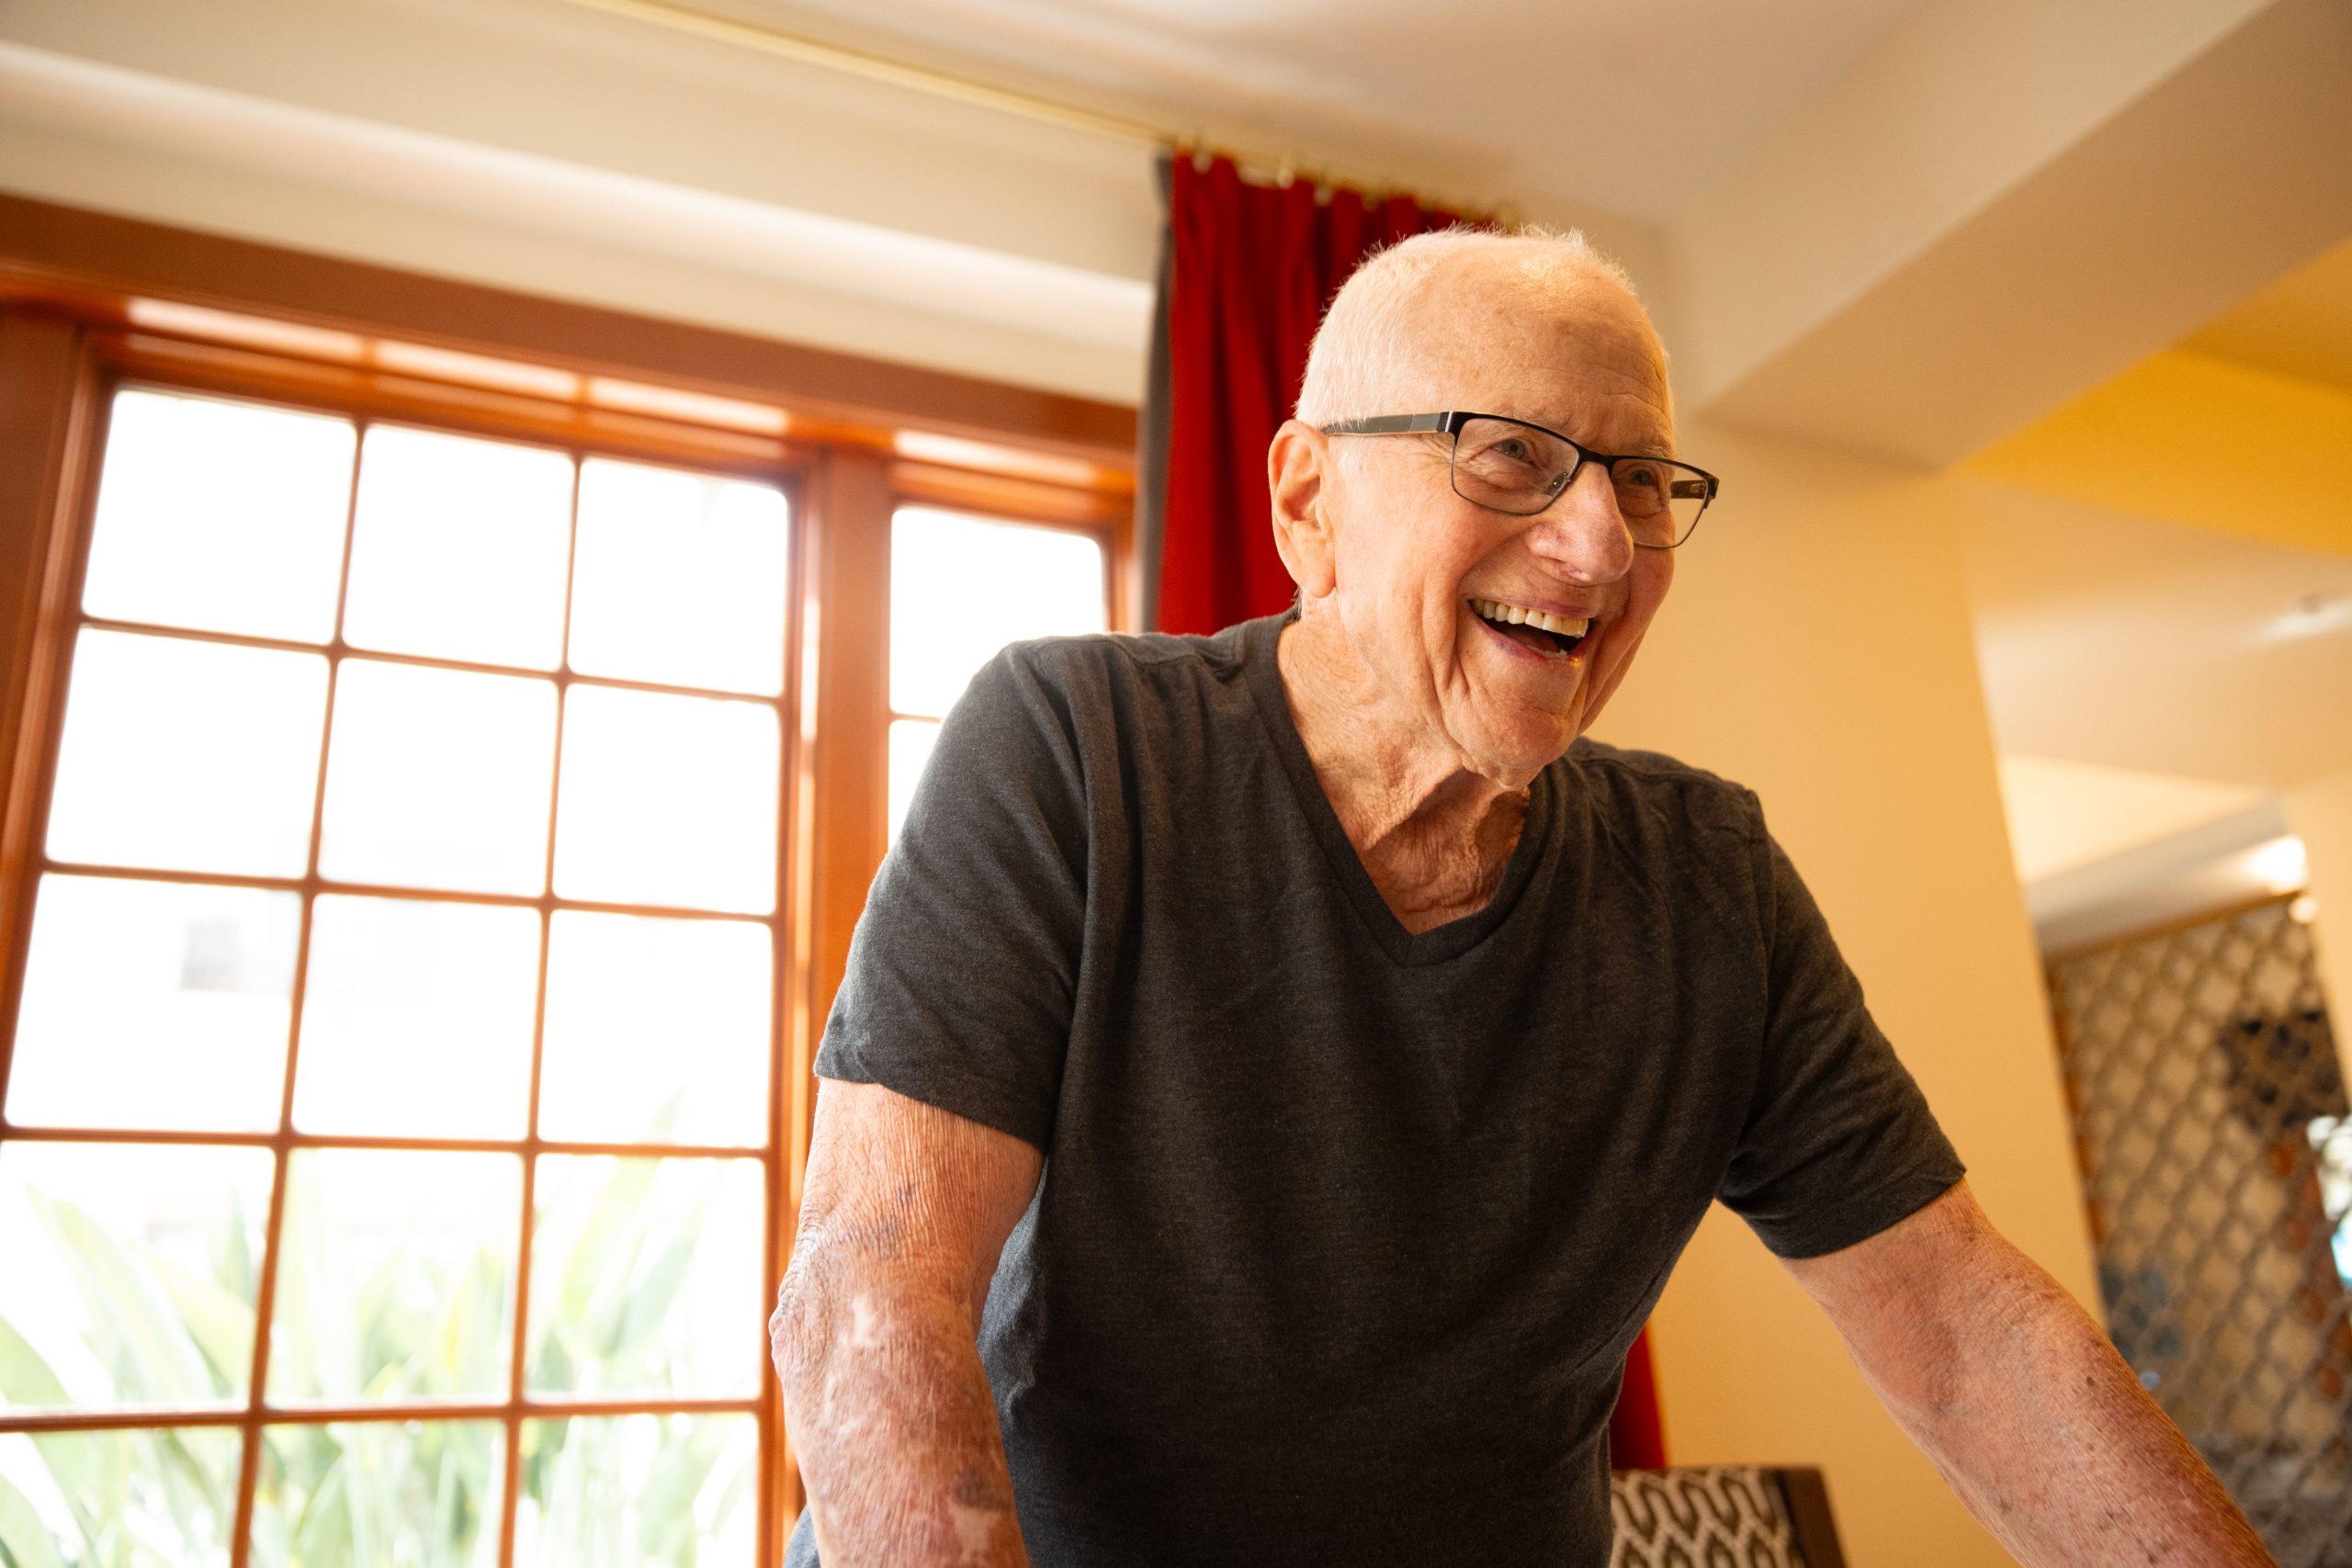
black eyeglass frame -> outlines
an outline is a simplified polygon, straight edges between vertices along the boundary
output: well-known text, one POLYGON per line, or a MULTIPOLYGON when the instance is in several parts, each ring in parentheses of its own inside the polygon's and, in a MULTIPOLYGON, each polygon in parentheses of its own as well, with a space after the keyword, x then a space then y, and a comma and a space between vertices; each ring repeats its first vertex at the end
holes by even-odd
POLYGON ((1468 411, 1452 411, 1435 413, 1380 416, 1338 422, 1317 427, 1325 435, 1367 435, 1442 433, 1449 437, 1449 482, 1455 493, 1473 504, 1506 515, 1538 516, 1570 488, 1587 462, 1598 462, 1613 476, 1614 464, 1624 461, 1657 462, 1698 476, 1707 486, 1699 512, 1683 536, 1670 545, 1634 544, 1639 548, 1668 551, 1687 543, 1719 491, 1720 480, 1714 474, 1680 460, 1646 454, 1604 454, 1557 431, 1518 418, 1468 411), (1513 513, 1463 494, 1453 478, 1453 464, 1462 428, 1472 420, 1491 420, 1535 431, 1562 442, 1577 454, 1577 460, 1542 505, 1527 513, 1513 513))

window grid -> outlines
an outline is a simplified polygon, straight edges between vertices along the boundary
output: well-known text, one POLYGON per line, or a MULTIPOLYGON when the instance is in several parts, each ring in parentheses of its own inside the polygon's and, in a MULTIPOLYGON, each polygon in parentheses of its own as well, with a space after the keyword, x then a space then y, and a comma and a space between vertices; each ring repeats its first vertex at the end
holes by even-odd
MULTIPOLYGON (((1106 626, 1120 626, 1118 582, 1119 562, 1115 532, 1107 526, 1081 521, 1048 520, 1015 508, 1002 508, 965 497, 945 498, 928 488, 902 489, 893 497, 890 512, 893 528, 900 513, 910 508, 958 513, 978 520, 1053 533, 1072 534, 1093 540, 1101 549, 1102 561, 1102 590, 1106 626)), ((945 714, 901 709, 885 696, 885 725, 905 721, 937 724, 945 714)), ((886 670, 885 692, 888 690, 886 670)))
MULTIPOLYGON (((1114 527, 1080 519, 1049 520, 1018 503, 1001 504, 920 484, 901 487, 892 498, 889 513, 892 529, 904 511, 914 508, 957 513, 978 520, 1054 533, 1071 534, 1093 540, 1101 549, 1102 565, 1102 592, 1107 627, 1122 628, 1119 542, 1114 527)), ((926 726, 935 732, 945 716, 944 712, 920 712, 899 707, 890 697, 891 673, 886 657, 882 685, 885 694, 881 733, 887 749, 900 724, 926 726)), ((895 762, 886 754, 884 768, 886 795, 896 794, 895 762)), ((888 836, 895 838, 898 827, 894 804, 888 836)), ((888 626, 882 627, 884 648, 888 647, 888 626)), ((886 599, 895 611, 895 595, 886 599)))
MULTIPOLYGON (((104 407, 121 390, 136 388, 329 412, 350 420, 356 430, 333 633, 325 645, 90 616, 80 606, 95 525, 96 468, 107 445, 103 427, 93 441, 62 647, 73 648, 85 628, 326 656, 329 666, 304 874, 300 878, 85 863, 51 859, 45 847, 58 755, 53 743, 42 765, 41 791, 23 873, 23 908, 50 874, 296 892, 300 906, 277 1125, 272 1134, 14 1125, 5 1115, 15 1030, 0 1039, 0 1141, 266 1147, 273 1155, 273 1176, 254 1306, 254 1345, 243 1409, 220 1404, 31 1413, 0 1409, 0 1434, 237 1427, 243 1443, 229 1546, 229 1568, 247 1568, 265 1433, 269 1427, 350 1422, 500 1420, 503 1443, 497 1562, 512 1564, 520 1497, 522 1434, 525 1421, 634 1415, 751 1415, 757 1424, 757 1535, 763 1555, 781 1549, 775 1482, 780 1431, 771 1371, 763 1353, 758 1392, 739 1397, 533 1397, 526 1384, 537 1172, 541 1156, 587 1155, 641 1159, 721 1157, 761 1161, 763 1258, 761 1298, 744 1303, 746 1337, 766 1314, 766 1286, 780 1271, 778 1215, 782 1200, 782 995, 792 954, 786 942, 783 858, 793 808, 791 678, 775 696, 574 673, 570 667, 570 630, 582 461, 605 454, 582 443, 523 437, 530 446, 562 453, 571 464, 561 656, 554 671, 351 647, 343 638, 366 437, 376 423, 432 429, 418 419, 379 420, 363 412, 145 377, 113 380, 103 389, 104 407), (435 1399, 270 1405, 266 1393, 289 1168, 295 1151, 320 1148, 509 1154, 524 1162, 506 1398, 502 1401, 435 1399), (322 894, 532 908, 537 914, 539 942, 525 1136, 507 1140, 302 1133, 292 1122, 315 901, 322 894), (761 1145, 725 1145, 541 1139, 538 1125, 552 917, 559 910, 761 922, 770 940, 768 1118, 761 1145), (537 679, 555 686, 557 706, 541 892, 526 896, 327 880, 319 872, 326 781, 343 663, 352 659, 537 679), (771 914, 762 915, 556 897, 553 877, 565 721, 575 684, 764 704, 775 712, 779 729, 776 855, 771 914)), ((29 940, 29 919, 20 919, 16 964, 21 977, 29 940)), ((789 514, 795 536, 803 526, 797 504, 789 514)), ((661 462, 633 452, 624 460, 661 462)), ((478 427, 464 434, 499 439, 478 427)))

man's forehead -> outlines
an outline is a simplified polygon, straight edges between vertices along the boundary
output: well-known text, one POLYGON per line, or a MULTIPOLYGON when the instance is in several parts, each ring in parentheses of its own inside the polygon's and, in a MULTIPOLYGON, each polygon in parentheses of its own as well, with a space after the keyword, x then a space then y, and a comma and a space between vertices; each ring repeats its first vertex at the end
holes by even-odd
POLYGON ((1633 452, 1671 446, 1672 433, 1663 352, 1638 302, 1605 275, 1530 279, 1473 275, 1430 279, 1432 287, 1419 292, 1403 322, 1404 350, 1392 363, 1410 385, 1397 394, 1445 407, 1469 408, 1557 425, 1577 437, 1633 452))

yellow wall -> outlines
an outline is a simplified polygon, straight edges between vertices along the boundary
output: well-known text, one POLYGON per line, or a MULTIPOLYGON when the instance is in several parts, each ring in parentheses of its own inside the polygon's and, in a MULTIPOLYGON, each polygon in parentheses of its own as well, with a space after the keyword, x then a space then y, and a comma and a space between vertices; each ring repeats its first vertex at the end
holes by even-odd
MULTIPOLYGON (((1955 530, 1966 496, 1949 480, 1691 425, 1681 447, 1725 476, 1725 497, 1682 553, 1676 587, 1633 672, 1595 734, 1615 743, 1656 747, 1750 784, 1826 911, 1878 1018, 1925 1089, 1994 1221, 2095 1311, 2097 1296, 2031 935, 2010 860, 1955 530)), ((1754 1461, 1820 1464, 1857 1568, 1974 1568, 2008 1562, 1874 1403, 1824 1317, 1740 1223, 1717 1208, 1685 1255, 1654 1320, 1668 1443, 1676 1462, 1754 1461)))
POLYGON ((2042 493, 2308 549, 2352 554, 2352 392, 2174 350, 2154 355, 1972 458, 1962 471, 2042 493))

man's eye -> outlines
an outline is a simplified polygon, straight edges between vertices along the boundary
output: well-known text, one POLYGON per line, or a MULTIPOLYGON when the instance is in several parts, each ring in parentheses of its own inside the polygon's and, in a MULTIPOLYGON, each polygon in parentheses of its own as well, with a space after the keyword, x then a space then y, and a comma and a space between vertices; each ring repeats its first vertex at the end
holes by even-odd
POLYGON ((1485 455, 1520 463, 1532 463, 1535 457, 1533 444, 1522 437, 1507 437, 1494 443, 1486 448, 1485 455))
POLYGON ((1665 511, 1668 505, 1664 470, 1653 465, 1637 463, 1620 466, 1613 470, 1612 478, 1621 511, 1630 517, 1653 515, 1665 511))

